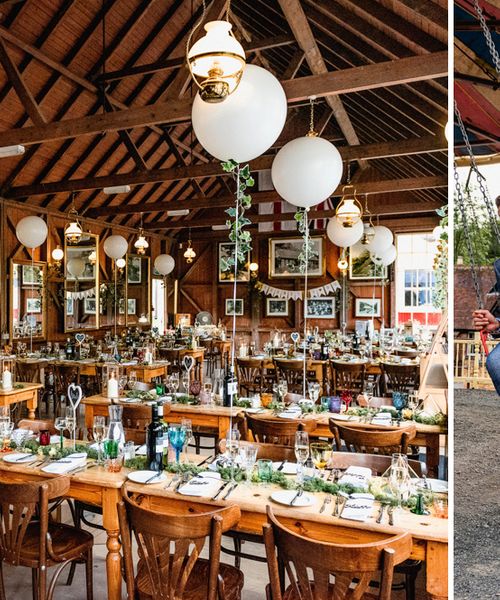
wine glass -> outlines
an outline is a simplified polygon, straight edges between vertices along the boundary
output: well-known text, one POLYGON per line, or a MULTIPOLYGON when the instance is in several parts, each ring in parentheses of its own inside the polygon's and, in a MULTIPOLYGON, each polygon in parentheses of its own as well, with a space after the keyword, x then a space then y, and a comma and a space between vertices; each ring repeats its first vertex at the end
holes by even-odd
POLYGON ((181 427, 183 427, 185 431, 185 440, 184 445, 185 459, 187 463, 188 445, 192 442, 193 438, 192 425, 192 420, 184 418, 181 421, 181 427))
POLYGON ((187 374, 183 374, 182 379, 182 383, 184 391, 185 394, 189 395, 189 388, 190 380, 189 373, 185 373, 187 374))
POLYGON ((179 388, 179 374, 180 373, 176 372, 175 373, 171 373, 168 378, 168 387, 170 392, 175 396, 179 388))
MULTIPOLYGON (((372 402, 374 394, 375 389, 375 385, 374 382, 370 381, 365 381, 364 386, 364 396, 365 394, 367 404, 368 412, 370 412, 371 405, 369 404, 372 402)), ((367 421, 369 420, 370 414, 368 414, 367 417, 367 421)))
POLYGON ((314 382, 308 382, 308 387, 309 397, 311 401, 315 404, 316 404, 319 397, 320 389, 320 385, 318 382, 312 381, 314 382))
POLYGON ((230 459, 231 471, 231 480, 234 481, 234 468, 238 454, 239 449, 240 433, 238 429, 234 428, 226 432, 226 453, 230 459))
POLYGON ((130 371, 128 375, 128 386, 130 390, 134 390, 136 384, 138 380, 136 371, 130 371))
POLYGON ((75 410, 71 407, 66 407, 66 428, 70 434, 70 436, 73 442, 73 450, 75 450, 76 444, 76 414, 75 410))
POLYGON ((297 483, 302 486, 304 479, 304 466, 309 456, 309 437, 307 432, 301 431, 297 431, 295 437, 295 444, 294 449, 297 462, 297 483))
POLYGON ((239 454, 241 461, 242 466, 246 473, 246 477, 247 485, 251 485, 252 481, 252 473, 257 459, 258 449, 257 445, 249 444, 245 444, 239 448, 239 454))
POLYGON ((400 454, 393 454, 389 477, 389 486, 391 490, 397 496, 398 508, 401 508, 403 499, 407 497, 411 490, 411 484, 407 456, 400 454))
POLYGON ((209 403, 212 404, 213 398, 212 394, 213 386, 212 381, 209 377, 204 380, 204 390, 210 400, 209 403))
POLYGON ((63 417, 57 417, 55 420, 54 425, 55 429, 59 431, 60 439, 60 449, 63 450, 63 444, 64 440, 63 436, 63 432, 66 428, 66 419, 63 417))
POLYGON ((1 452, 3 453, 10 452, 10 441, 11 437, 14 427, 14 423, 9 420, 1 424, 0 434, 2 439, 2 447, 1 452))
POLYGON ((314 442, 310 444, 310 449, 311 457, 315 466, 319 471, 319 476, 321 476, 321 472, 325 469, 331 457, 332 453, 332 447, 330 443, 324 442, 314 442))
POLYGON ((285 397, 288 392, 288 388, 287 381, 281 378, 278 382, 278 390, 281 402, 284 402, 285 397))
POLYGON ((175 451, 177 464, 179 465, 180 461, 180 455, 185 442, 186 435, 186 431, 181 425, 177 424, 169 425, 168 431, 168 435, 169 441, 172 447, 175 451))
POLYGON ((401 392, 393 392, 393 406, 397 409, 398 413, 398 420, 401 421, 402 417, 402 411, 404 407, 405 409, 406 403, 406 394, 405 394, 401 392))
POLYGON ((119 395, 122 396, 125 388, 127 385, 128 379, 126 374, 122 374, 118 379, 119 395))
POLYGON ((104 439, 105 435, 105 416, 95 416, 93 420, 93 437, 97 444, 97 451, 98 455, 96 465, 103 465, 104 463, 102 455, 102 443, 104 439))

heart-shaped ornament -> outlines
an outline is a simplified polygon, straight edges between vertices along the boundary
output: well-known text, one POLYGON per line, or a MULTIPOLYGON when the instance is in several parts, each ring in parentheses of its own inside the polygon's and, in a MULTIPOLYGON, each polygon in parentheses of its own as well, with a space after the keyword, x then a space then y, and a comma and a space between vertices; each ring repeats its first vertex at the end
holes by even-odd
POLYGON ((75 413, 81 401, 83 396, 82 387, 72 382, 68 387, 68 398, 73 409, 75 413))
POLYGON ((76 333, 75 335, 75 339, 77 343, 81 345, 85 340, 86 336, 86 334, 82 333, 76 333))
POLYGON ((184 368, 187 372, 190 372, 194 366, 195 362, 195 360, 192 356, 186 355, 183 359, 182 363, 184 368))
POLYGON ((300 338, 300 336, 299 332, 292 332, 290 335, 291 338, 295 345, 299 340, 300 338))

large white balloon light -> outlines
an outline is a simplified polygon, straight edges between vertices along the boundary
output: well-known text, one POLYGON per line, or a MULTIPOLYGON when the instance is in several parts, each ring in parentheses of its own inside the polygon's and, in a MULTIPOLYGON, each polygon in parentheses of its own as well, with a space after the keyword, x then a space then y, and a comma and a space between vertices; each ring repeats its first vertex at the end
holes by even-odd
POLYGON ((351 227, 349 228, 344 227, 335 217, 329 220, 326 231, 328 237, 333 244, 340 247, 348 247, 353 245, 361 239, 364 231, 363 222, 359 221, 351 227))
POLYGON ((284 126, 287 113, 287 101, 285 93, 279 81, 268 71, 258 66, 249 64, 245 68, 241 81, 237 89, 220 103, 206 103, 197 94, 192 107, 192 124, 197 139, 210 154, 222 161, 232 159, 240 163, 245 163, 261 155, 276 141, 284 126))
POLYGON ((166 254, 162 254, 157 256, 154 262, 154 267, 161 275, 166 276, 172 272, 175 266, 175 261, 172 256, 166 254))
POLYGON ((26 247, 32 249, 36 248, 43 244, 47 238, 48 230, 46 222, 41 217, 35 216, 28 216, 21 219, 16 226, 16 238, 26 247))
POLYGON ((279 195, 292 205, 305 208, 313 206, 329 198, 338 186, 342 177, 343 167, 341 155, 335 146, 321 137, 306 136, 292 140, 282 147, 273 161, 271 173, 274 186, 279 195))
POLYGON ((388 227, 378 225, 374 227, 375 234, 372 240, 369 245, 369 249, 372 254, 380 256, 393 242, 394 237, 392 232, 388 227))
POLYGON ((370 253, 370 257, 372 261, 377 265, 382 266, 388 266, 395 261, 397 256, 397 252, 395 246, 391 244, 388 248, 387 248, 380 254, 370 253))
POLYGON ((128 242, 123 236, 119 235, 112 235, 105 240, 104 245, 104 251, 107 256, 112 259, 116 260, 123 257, 126 253, 128 249, 128 242))

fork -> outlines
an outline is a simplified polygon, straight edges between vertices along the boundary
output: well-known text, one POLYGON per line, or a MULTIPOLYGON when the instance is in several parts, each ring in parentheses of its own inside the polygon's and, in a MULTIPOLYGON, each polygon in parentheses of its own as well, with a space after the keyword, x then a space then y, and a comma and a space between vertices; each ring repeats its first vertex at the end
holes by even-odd
POLYGON ((394 526, 394 506, 390 505, 388 508, 389 524, 390 526, 394 526))
POLYGON ((301 488, 300 487, 297 491, 297 492, 290 502, 290 506, 293 506, 294 502, 303 494, 303 489, 301 488))
POLYGON ((325 498, 319 512, 322 513, 325 511, 327 505, 331 503, 332 499, 332 495, 330 494, 328 494, 325 498))
POLYGON ((376 522, 378 524, 380 524, 382 520, 384 512, 387 506, 386 504, 382 503, 380 509, 376 522))
POLYGON ((169 483, 164 486, 164 489, 168 489, 172 484, 177 482, 178 481, 180 477, 178 473, 176 473, 172 479, 171 479, 169 483))

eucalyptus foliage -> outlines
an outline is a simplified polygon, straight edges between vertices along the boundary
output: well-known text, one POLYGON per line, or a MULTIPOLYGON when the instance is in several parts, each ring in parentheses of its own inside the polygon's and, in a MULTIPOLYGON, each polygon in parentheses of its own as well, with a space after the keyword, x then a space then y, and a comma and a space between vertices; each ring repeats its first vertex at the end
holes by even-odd
POLYGON ((308 233, 309 226, 308 219, 308 208, 301 208, 303 209, 298 209, 294 216, 298 230, 303 235, 303 244, 301 252, 298 257, 300 264, 300 272, 305 273, 310 260, 317 257, 318 253, 314 248, 313 243, 308 233))

